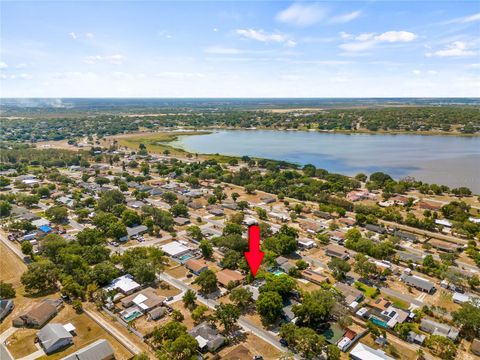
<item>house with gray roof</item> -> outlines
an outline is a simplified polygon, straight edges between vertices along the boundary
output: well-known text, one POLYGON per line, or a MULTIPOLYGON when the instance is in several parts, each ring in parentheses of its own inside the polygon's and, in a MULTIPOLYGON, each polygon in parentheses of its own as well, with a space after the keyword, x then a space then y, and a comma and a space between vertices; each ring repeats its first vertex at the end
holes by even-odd
POLYGON ((93 343, 81 349, 76 352, 65 357, 60 360, 108 360, 115 359, 114 352, 110 344, 107 340, 103 339, 99 339, 93 343))
POLYGON ((454 341, 458 338, 459 332, 457 329, 450 326, 446 324, 440 323, 428 318, 422 318, 420 325, 420 329, 433 335, 438 335, 442 336, 447 337, 454 341))
POLYGON ((207 350, 211 352, 214 352, 223 345, 226 340, 224 336, 220 335, 217 329, 211 326, 207 322, 203 322, 187 332, 198 341, 199 347, 202 351, 207 350))
POLYGON ((399 278, 403 281, 408 285, 414 287, 419 290, 426 292, 430 294, 434 292, 436 288, 434 284, 428 280, 414 275, 412 276, 404 274, 399 278))
POLYGON ((13 299, 0 299, 0 321, 1 321, 13 310, 14 306, 14 304, 13 299))
POLYGON ((57 323, 53 323, 45 326, 37 333, 37 337, 46 354, 50 354, 54 352, 69 346, 73 344, 73 336, 65 328, 62 324, 57 323))

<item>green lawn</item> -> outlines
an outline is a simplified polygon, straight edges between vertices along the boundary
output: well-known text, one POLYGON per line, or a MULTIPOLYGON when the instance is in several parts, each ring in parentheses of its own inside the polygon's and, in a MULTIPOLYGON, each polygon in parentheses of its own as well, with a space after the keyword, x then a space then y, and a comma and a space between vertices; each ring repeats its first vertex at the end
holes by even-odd
POLYGON ((354 284, 356 288, 363 292, 365 296, 374 299, 379 295, 379 293, 378 289, 366 285, 358 281, 354 284))

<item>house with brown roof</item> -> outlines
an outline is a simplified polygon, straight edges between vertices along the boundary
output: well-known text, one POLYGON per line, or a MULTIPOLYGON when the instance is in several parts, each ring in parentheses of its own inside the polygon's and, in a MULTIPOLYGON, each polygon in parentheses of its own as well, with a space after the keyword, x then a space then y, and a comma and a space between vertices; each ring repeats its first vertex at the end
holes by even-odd
POLYGON ((148 311, 161 305, 162 305, 166 298, 157 294, 153 288, 148 287, 140 291, 134 293, 122 299, 121 298, 121 303, 124 308, 127 308, 135 305, 139 307, 143 312, 148 311))
POLYGON ((307 280, 311 282, 319 285, 322 283, 329 282, 329 278, 327 276, 312 270, 306 269, 301 272, 302 277, 307 280))
POLYGON ((64 304, 59 300, 47 299, 31 307, 28 311, 16 318, 12 320, 12 325, 16 327, 25 327, 40 328, 50 320, 55 317, 59 310, 64 304))
POLYGON ((480 340, 478 339, 474 339, 472 342, 471 349, 472 353, 474 353, 476 355, 480 356, 480 340))
POLYGON ((202 272, 208 269, 208 267, 205 261, 197 259, 189 259, 184 264, 186 268, 196 275, 198 275, 202 272))
POLYGON ((239 272, 228 269, 223 269, 216 274, 218 282, 222 285, 222 286, 227 287, 231 286, 231 283, 235 284, 239 284, 240 283, 244 280, 245 276, 240 273, 239 272))
POLYGON ((338 245, 333 244, 329 244, 326 248, 325 252, 327 256, 338 258, 343 259, 341 260, 346 260, 349 258, 349 254, 346 248, 343 247, 338 245))
POLYGON ((354 226, 356 224, 356 220, 351 218, 339 218, 337 221, 342 224, 348 227, 354 226))
POLYGON ((430 245, 439 250, 447 252, 453 252, 458 251, 461 247, 457 244, 435 239, 431 239, 429 242, 430 245))
POLYGON ((340 282, 338 282, 334 284, 334 286, 345 298, 346 302, 349 303, 354 302, 352 301, 360 302, 364 297, 363 293, 359 290, 348 285, 340 282))
POLYGON ((441 209, 442 205, 441 203, 426 201, 420 201, 419 203, 419 207, 422 209, 426 210, 437 211, 441 209))

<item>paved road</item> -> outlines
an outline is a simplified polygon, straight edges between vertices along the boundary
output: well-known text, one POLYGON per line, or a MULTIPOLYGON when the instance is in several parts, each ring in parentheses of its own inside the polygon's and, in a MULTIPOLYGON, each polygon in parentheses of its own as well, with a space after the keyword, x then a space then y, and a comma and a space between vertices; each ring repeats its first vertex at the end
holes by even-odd
POLYGON ((93 320, 104 329, 118 341, 127 349, 131 352, 136 355, 143 352, 124 335, 114 327, 110 323, 94 312, 90 310, 84 309, 84 312, 93 320))
MULTIPOLYGON (((238 324, 247 331, 249 331, 253 333, 260 338, 278 349, 283 352, 286 350, 279 342, 276 336, 254 324, 243 316, 242 315, 238 321, 238 324)), ((194 290, 193 288, 179 280, 165 273, 160 273, 159 278, 180 289, 183 291, 194 290)), ((197 298, 200 302, 209 307, 213 309, 219 304, 216 300, 207 298, 197 293, 197 298)))
POLYGON ((8 240, 7 236, 2 232, 0 230, 0 241, 1 241, 17 256, 23 261, 24 256, 25 256, 21 251, 19 247, 15 246, 15 245, 12 241, 8 240))

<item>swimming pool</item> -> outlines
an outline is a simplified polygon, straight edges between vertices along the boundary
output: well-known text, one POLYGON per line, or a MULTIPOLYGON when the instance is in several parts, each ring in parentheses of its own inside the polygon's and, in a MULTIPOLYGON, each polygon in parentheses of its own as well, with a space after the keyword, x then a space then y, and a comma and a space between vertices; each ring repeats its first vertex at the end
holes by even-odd
POLYGON ((186 262, 188 260, 194 257, 190 254, 186 254, 184 255, 183 255, 178 258, 182 264, 186 262))
POLYGON ((275 270, 272 272, 275 276, 279 276, 283 274, 284 274, 284 272, 280 270, 276 269, 278 270, 275 270))
POLYGON ((388 328, 388 324, 383 321, 377 318, 372 316, 369 320, 373 323, 384 328, 388 328))
POLYGON ((130 313, 126 316, 122 316, 123 319, 128 322, 133 320, 143 315, 142 314, 140 311, 134 310, 136 311, 134 311, 130 313))

